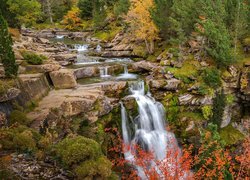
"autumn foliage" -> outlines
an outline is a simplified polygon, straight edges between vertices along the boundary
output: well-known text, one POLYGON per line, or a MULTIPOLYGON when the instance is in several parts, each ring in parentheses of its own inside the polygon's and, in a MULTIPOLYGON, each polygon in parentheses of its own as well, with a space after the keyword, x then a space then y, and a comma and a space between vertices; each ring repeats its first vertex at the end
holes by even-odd
POLYGON ((64 26, 65 24, 65 28, 69 30, 75 30, 81 27, 80 11, 79 8, 75 7, 73 7, 64 17, 62 23, 64 26))

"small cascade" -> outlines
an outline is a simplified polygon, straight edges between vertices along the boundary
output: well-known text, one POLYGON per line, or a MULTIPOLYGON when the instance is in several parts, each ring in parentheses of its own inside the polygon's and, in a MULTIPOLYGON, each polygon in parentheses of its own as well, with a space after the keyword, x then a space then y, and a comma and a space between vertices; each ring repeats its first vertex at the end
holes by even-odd
POLYGON ((107 66, 105 67, 101 67, 100 70, 100 77, 105 78, 112 76, 108 74, 108 68, 110 67, 107 66))
MULTIPOLYGON (((167 131, 165 121, 166 121, 165 114, 165 110, 163 106, 160 102, 155 101, 154 97, 151 97, 150 93, 145 94, 144 81, 140 81, 136 82, 132 82, 129 86, 131 94, 131 97, 134 97, 138 105, 138 110, 139 116, 133 119, 129 118, 125 108, 121 102, 122 127, 123 139, 125 146, 131 148, 124 153, 125 159, 129 161, 131 164, 135 164, 136 154, 133 149, 133 145, 138 145, 146 151, 153 152, 155 160, 160 161, 165 159, 168 151, 174 148, 177 148, 177 151, 182 152, 178 147, 176 139, 173 133, 167 131), (127 125, 130 124, 130 126, 127 125)), ((139 176, 143 179, 145 179, 145 175, 141 167, 136 166, 139 176)), ((155 168, 160 177, 161 173, 156 166, 153 161, 151 165, 155 168)), ((175 166, 175 164, 169 164, 169 168, 175 166)))
POLYGON ((118 79, 136 79, 137 77, 137 75, 136 74, 132 74, 128 72, 128 68, 127 65, 124 65, 124 73, 119 75, 117 78, 118 79))
POLYGON ((84 44, 84 45, 77 44, 75 45, 74 46, 74 50, 77 50, 79 52, 83 52, 88 51, 88 49, 89 45, 84 44))
POLYGON ((56 35, 56 39, 64 39, 64 35, 56 35))
POLYGON ((102 47, 98 44, 96 48, 96 50, 97 52, 101 52, 102 48, 102 47))

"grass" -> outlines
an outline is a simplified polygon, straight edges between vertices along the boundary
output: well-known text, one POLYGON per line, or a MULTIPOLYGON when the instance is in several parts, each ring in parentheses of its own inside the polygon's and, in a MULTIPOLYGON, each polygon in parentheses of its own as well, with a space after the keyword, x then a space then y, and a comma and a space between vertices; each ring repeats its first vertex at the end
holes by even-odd
POLYGON ((1 79, 0 82, 0 95, 2 95, 6 93, 8 89, 9 89, 15 86, 15 80, 13 79, 1 79))

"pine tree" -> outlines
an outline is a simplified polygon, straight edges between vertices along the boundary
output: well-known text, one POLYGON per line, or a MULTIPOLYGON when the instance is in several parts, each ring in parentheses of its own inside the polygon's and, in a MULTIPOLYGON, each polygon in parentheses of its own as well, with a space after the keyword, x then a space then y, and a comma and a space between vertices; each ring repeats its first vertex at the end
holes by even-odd
POLYGON ((119 1, 115 3, 114 8, 114 13, 117 17, 121 15, 127 14, 130 6, 131 5, 129 0, 117 0, 119 1))
POLYGON ((8 27, 7 23, 3 17, 1 11, 0 12, 0 62, 4 64, 3 65, 5 70, 5 76, 8 77, 12 77, 17 75, 18 67, 18 66, 15 62, 15 57, 14 53, 12 49, 12 43, 13 45, 12 39, 9 33, 8 32, 8 27))
POLYGON ((81 18, 85 19, 89 19, 93 17, 93 0, 79 0, 77 5, 81 12, 81 18))

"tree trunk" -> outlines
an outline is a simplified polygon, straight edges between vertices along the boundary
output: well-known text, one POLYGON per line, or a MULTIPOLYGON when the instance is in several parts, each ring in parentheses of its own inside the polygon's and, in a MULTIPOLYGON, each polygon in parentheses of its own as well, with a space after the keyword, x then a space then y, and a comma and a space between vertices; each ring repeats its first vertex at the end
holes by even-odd
POLYGON ((48 9, 47 8, 49 19, 50 19, 50 23, 53 24, 53 21, 51 7, 50 0, 46 0, 47 7, 48 9))

